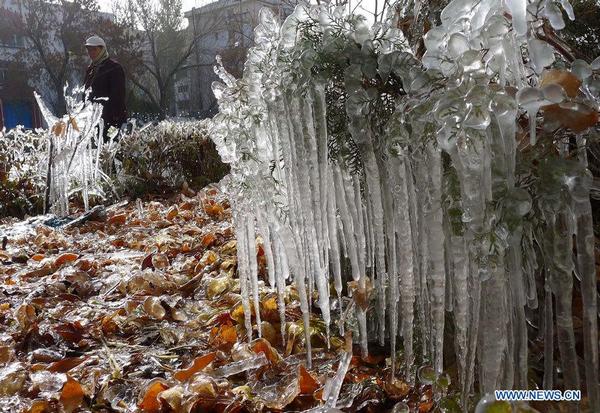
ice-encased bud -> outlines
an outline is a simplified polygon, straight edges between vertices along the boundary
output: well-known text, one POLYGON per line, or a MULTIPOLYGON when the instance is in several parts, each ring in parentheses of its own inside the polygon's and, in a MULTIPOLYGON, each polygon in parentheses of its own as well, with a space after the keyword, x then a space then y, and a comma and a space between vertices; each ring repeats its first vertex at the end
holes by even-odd
POLYGON ((528 41, 529 55, 531 62, 532 68, 539 74, 545 69, 543 68, 550 66, 555 60, 553 48, 545 42, 538 39, 531 39, 528 41))
POLYGON ((457 58, 470 49, 469 45, 469 41, 467 37, 461 33, 453 33, 448 41, 448 52, 452 57, 457 58))
POLYGON ((545 6, 543 10, 543 16, 547 18, 551 25, 555 30, 560 30, 565 27, 565 23, 562 15, 562 11, 559 8, 555 3, 551 1, 547 1, 545 6))
POLYGON ((468 50, 459 57, 458 60, 459 63, 462 67, 465 73, 469 74, 482 73, 484 72, 484 66, 482 61, 480 52, 476 50, 468 50))
POLYGON ((516 95, 517 101, 525 110, 538 110, 544 99, 541 89, 531 87, 526 87, 519 90, 516 95))
POLYGON ((597 71, 595 70, 600 70, 600 56, 598 57, 592 61, 591 66, 592 70, 597 71))
POLYGON ((583 80, 587 79, 588 77, 592 75, 592 68, 589 63, 581 59, 577 59, 572 62, 571 68, 571 72, 580 79, 583 80))
POLYGON ((565 89, 559 84, 555 83, 553 84, 549 84, 545 86, 541 89, 543 97, 547 100, 552 103, 559 103, 563 102, 566 97, 565 89))
POLYGON ((575 20, 575 16, 573 8, 569 1, 570 0, 560 0, 561 5, 567 14, 567 15, 571 21, 575 20))
POLYGON ((472 18, 475 8, 472 0, 453 0, 443 9, 440 15, 440 18, 442 22, 442 25, 446 26, 457 21, 462 20, 469 20, 472 18))
POLYGON ((490 113, 487 109, 477 105, 467 104, 467 113, 463 125, 469 128, 481 130, 485 130, 491 122, 491 118, 490 113))

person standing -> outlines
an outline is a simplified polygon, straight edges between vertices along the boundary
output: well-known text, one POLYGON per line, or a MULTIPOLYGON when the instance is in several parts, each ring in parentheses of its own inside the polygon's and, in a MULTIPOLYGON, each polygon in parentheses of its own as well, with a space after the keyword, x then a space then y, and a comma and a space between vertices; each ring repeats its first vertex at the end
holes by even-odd
POLYGON ((92 61, 88 67, 85 74, 85 86, 86 90, 90 89, 89 99, 103 104, 102 118, 104 122, 104 132, 103 136, 105 141, 107 140, 107 133, 111 126, 120 129, 123 124, 127 121, 127 110, 125 100, 126 92, 125 73, 123 67, 116 61, 110 58, 104 40, 98 36, 95 35, 88 38, 85 43, 88 55, 92 61))

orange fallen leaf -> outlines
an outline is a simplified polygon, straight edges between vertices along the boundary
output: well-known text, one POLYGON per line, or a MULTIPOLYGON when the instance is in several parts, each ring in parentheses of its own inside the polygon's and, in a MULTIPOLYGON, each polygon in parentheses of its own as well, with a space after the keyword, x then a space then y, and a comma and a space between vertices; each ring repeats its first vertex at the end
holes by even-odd
POLYGON ((180 370, 174 374, 174 378, 182 382, 186 381, 192 376, 196 373, 204 368, 213 361, 216 357, 216 353, 212 352, 199 357, 195 358, 191 366, 186 369, 180 370))
POLYGON ((167 211, 166 218, 166 219, 170 221, 177 217, 179 213, 179 211, 176 205, 174 205, 167 211))
POLYGON ((67 263, 69 263, 75 261, 79 256, 78 254, 72 253, 63 253, 55 259, 54 264, 55 267, 59 267, 67 263))
POLYGON ((71 358, 66 358, 62 360, 57 361, 50 364, 47 370, 51 372, 60 373, 65 373, 84 362, 87 359, 84 357, 69 357, 71 358))
POLYGON ((179 206, 180 211, 181 210, 193 210, 195 206, 195 204, 189 201, 187 201, 183 203, 179 206))
POLYGON ((67 375, 67 380, 63 387, 61 391, 60 397, 60 401, 63 406, 65 411, 69 413, 80 407, 83 402, 84 394, 83 388, 78 382, 67 375))
POLYGON ((107 222, 108 225, 112 225, 116 226, 125 224, 127 218, 126 214, 122 213, 124 214, 117 214, 112 216, 107 222))
POLYGON ((39 399, 33 401, 31 406, 27 412, 28 413, 44 413, 50 411, 50 406, 48 401, 39 399))
POLYGON ((227 343, 237 343, 237 333, 235 328, 230 322, 220 326, 216 326, 211 329, 211 338, 213 342, 224 344, 227 343))
POLYGON ((300 391, 301 394, 313 394, 320 386, 319 382, 310 374, 303 365, 300 365, 298 373, 299 377, 300 391))
POLYGON ((35 261, 41 261, 46 257, 42 254, 36 254, 32 256, 31 259, 35 261))
POLYGON ((426 401, 428 402, 423 402, 419 403, 418 409, 419 413, 424 413, 428 412, 432 409, 433 405, 433 401, 426 401))
POLYGON ((201 242, 203 246, 208 248, 214 244, 216 240, 216 236, 212 233, 205 234, 202 238, 201 242))
POLYGON ((224 209, 220 204, 216 203, 213 201, 209 201, 204 204, 204 209, 206 213, 210 216, 214 218, 217 218, 222 215, 224 209))
POLYGON ((143 392, 142 399, 138 405, 141 410, 148 413, 158 413, 161 407, 161 403, 157 396, 163 391, 170 387, 163 381, 158 379, 152 381, 143 392))
POLYGON ((257 338, 259 339, 254 340, 250 345, 253 351, 257 354, 263 352, 269 361, 269 362, 273 364, 277 363, 281 360, 281 356, 279 354, 276 349, 274 349, 271 345, 266 339, 262 338, 257 338))

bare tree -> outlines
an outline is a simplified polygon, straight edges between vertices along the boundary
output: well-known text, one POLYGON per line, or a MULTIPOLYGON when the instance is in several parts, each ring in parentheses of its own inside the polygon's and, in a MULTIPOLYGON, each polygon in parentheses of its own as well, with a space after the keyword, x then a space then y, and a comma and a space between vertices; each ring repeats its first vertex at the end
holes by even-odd
POLYGON ((161 118, 166 117, 171 111, 174 98, 174 85, 177 72, 181 70, 192 55, 198 43, 209 34, 221 27, 223 21, 220 17, 214 19, 207 25, 194 32, 184 29, 184 23, 181 0, 159 0, 157 4, 146 0, 121 0, 117 8, 117 20, 119 24, 127 26, 132 30, 140 30, 143 40, 144 55, 141 63, 142 71, 131 75, 130 80, 136 86, 146 95, 153 105, 161 118))
POLYGON ((45 75, 47 79, 49 88, 53 95, 53 109, 59 112, 65 111, 65 104, 63 89, 66 83, 77 78, 77 73, 82 73, 85 66, 83 40, 99 17, 97 0, 18 0, 19 12, 13 14, 10 20, 10 29, 24 36, 29 46, 25 49, 15 58, 27 65, 28 71, 37 73, 41 79, 45 75))

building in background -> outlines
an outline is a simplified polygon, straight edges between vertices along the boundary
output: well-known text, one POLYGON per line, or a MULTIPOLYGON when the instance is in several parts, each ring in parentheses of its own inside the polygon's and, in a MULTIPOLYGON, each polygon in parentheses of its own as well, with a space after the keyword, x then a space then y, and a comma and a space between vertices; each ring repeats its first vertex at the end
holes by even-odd
POLYGON ((19 5, 17 1, 9 0, 1 0, 0 5, 0 130, 13 128, 19 124, 27 128, 41 127, 41 117, 33 96, 33 91, 28 81, 29 76, 25 68, 17 63, 17 57, 27 46, 26 38, 10 29, 9 19, 19 18, 19 5))
POLYGON ((259 23, 259 10, 265 7, 271 8, 276 15, 282 20, 290 14, 293 10, 289 2, 278 0, 218 0, 183 13, 188 22, 187 31, 195 38, 202 28, 210 25, 215 28, 212 32, 204 36, 196 43, 194 52, 187 61, 185 66, 179 71, 176 81, 175 90, 176 114, 182 116, 207 117, 217 113, 217 103, 211 88, 211 84, 218 79, 214 71, 217 55, 221 56, 225 68, 236 77, 241 76, 248 49, 254 45, 254 29, 259 23), (219 25, 213 25, 216 20, 219 25))

